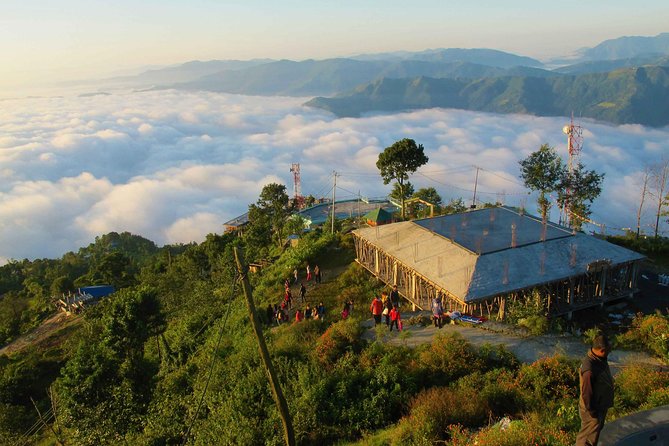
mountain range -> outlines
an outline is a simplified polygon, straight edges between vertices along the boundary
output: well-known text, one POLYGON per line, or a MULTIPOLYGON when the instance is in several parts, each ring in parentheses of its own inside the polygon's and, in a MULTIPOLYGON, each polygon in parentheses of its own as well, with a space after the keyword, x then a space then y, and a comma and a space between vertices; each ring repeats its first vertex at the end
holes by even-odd
POLYGON ((652 126, 669 125, 667 68, 669 64, 669 32, 652 37, 623 37, 606 41, 594 47, 580 50, 577 57, 550 68, 539 60, 492 49, 435 49, 416 52, 396 52, 360 55, 344 58, 299 61, 260 59, 246 61, 234 60, 195 61, 111 80, 115 84, 138 88, 200 90, 252 95, 316 96, 305 105, 326 109, 340 116, 355 116, 370 112, 386 112, 427 107, 447 107, 503 113, 524 113, 542 116, 575 114, 617 124, 634 123, 652 126))

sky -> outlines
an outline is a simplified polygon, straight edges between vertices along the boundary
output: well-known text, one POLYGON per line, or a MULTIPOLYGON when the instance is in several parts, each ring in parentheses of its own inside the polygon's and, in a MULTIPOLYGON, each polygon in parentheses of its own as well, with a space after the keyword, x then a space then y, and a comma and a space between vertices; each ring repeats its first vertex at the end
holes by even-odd
MULTIPOLYGON (((535 197, 527 193, 518 180, 518 162, 545 142, 566 151, 562 128, 567 119, 493 114, 438 109, 340 119, 326 112, 303 107, 306 98, 260 98, 202 92, 154 91, 81 96, 57 83, 140 72, 144 69, 195 60, 272 58, 321 59, 367 53, 435 48, 492 48, 541 59, 572 54, 575 50, 625 35, 654 35, 668 31, 669 2, 604 0, 547 2, 524 1, 362 0, 315 1, 127 0, 4 0, 0 6, 0 265, 11 259, 55 258, 93 242, 95 237, 112 231, 129 231, 160 244, 198 242, 211 232, 221 232, 222 223, 243 213, 268 182, 280 182, 292 190, 290 163, 301 163, 303 194, 329 195, 334 169, 339 173, 337 198, 382 197, 391 190, 381 182, 375 164, 379 153, 395 141, 409 136, 424 145, 431 162, 410 179, 418 187, 435 187, 446 201, 452 198, 472 199, 476 166, 479 170, 478 199, 534 208, 535 197)), ((594 205, 592 218, 611 229, 635 226, 642 168, 666 155, 669 129, 610 125, 584 120, 584 163, 606 173, 603 195, 594 205)), ((649 203, 644 213, 644 231, 653 220, 649 203)), ((97 90, 87 83, 84 93, 97 90)))
POLYGON ((386 51, 408 50, 415 51, 431 48, 492 48, 543 59, 567 55, 582 47, 593 47, 604 40, 627 35, 653 36, 666 31, 669 3, 663 0, 638 0, 632 3, 627 0, 566 0, 560 1, 498 0, 416 0, 411 2, 391 0, 287 0, 283 1, 257 0, 3 0, 0 6, 0 97, 20 95, 28 87, 62 80, 101 77, 194 60, 267 58, 301 60, 311 58, 320 59, 386 51))
MULTIPOLYGON (((528 194, 519 177, 519 161, 547 142, 566 158, 566 141, 562 130, 567 118, 491 114, 457 110, 433 109, 391 114, 376 114, 355 118, 338 118, 324 111, 303 107, 305 98, 263 97, 165 90, 90 96, 63 96, 1 100, 0 105, 0 264, 12 259, 56 258, 94 242, 96 235, 126 231, 146 237, 158 244, 200 242, 209 233, 222 233, 223 223, 245 212, 249 204, 256 201, 263 186, 271 182, 283 183, 292 196, 291 163, 301 163, 302 193, 330 197, 333 183, 333 171, 337 171, 337 198, 384 197, 392 188, 383 184, 375 165, 379 152, 399 139, 411 137, 424 146, 430 161, 409 179, 417 187, 434 187, 445 201, 462 197, 468 205, 473 200, 476 166, 480 168, 476 201, 501 202, 536 212, 536 196, 528 194)), ((635 125, 615 126, 582 119, 583 139, 582 163, 605 174, 602 196, 594 203, 592 219, 607 226, 607 231, 635 226, 637 205, 641 194, 640 176, 645 166, 666 156, 669 127, 656 129, 635 125)), ((646 201, 642 230, 652 234, 652 200, 646 201)))

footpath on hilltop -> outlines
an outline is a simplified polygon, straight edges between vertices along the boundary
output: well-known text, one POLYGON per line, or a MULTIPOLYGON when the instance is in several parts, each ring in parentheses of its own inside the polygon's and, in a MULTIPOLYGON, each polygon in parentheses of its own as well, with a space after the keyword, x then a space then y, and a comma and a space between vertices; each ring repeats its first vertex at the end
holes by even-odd
MULTIPOLYGON (((488 321, 477 327, 454 324, 446 324, 441 330, 431 325, 424 326, 419 324, 405 325, 404 330, 407 334, 400 335, 397 331, 386 333, 382 342, 397 345, 415 346, 431 343, 434 337, 440 334, 451 334, 456 333, 461 336, 474 346, 480 347, 485 344, 496 345, 503 345, 517 357, 520 362, 531 363, 541 358, 561 354, 569 358, 580 359, 587 352, 588 346, 581 340, 570 335, 562 335, 550 334, 539 336, 523 336, 510 333, 512 327, 496 322, 488 321)), ((632 365, 647 365, 664 369, 666 365, 659 360, 644 352, 623 350, 614 350, 609 356, 609 363, 614 374, 619 372, 623 368, 632 365)), ((367 328, 362 338, 372 341, 377 338, 372 318, 362 324, 367 328)), ((430 312, 404 312, 402 318, 406 321, 412 317, 422 315, 429 318, 430 312)))

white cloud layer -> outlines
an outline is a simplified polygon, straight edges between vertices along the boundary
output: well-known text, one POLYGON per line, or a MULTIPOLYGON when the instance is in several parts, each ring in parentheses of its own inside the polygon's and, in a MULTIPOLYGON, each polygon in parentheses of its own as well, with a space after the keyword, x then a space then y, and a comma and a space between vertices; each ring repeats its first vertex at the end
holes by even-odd
MULTIPOLYGON (((480 167, 477 199, 524 206, 535 211, 535 197, 527 194, 518 178, 518 162, 545 142, 554 146, 566 157, 566 143, 562 130, 566 118, 544 118, 516 115, 501 115, 438 109, 340 119, 321 111, 303 107, 304 98, 265 98, 198 92, 156 91, 107 95, 4 100, 0 105, 0 264, 10 259, 56 257, 92 242, 96 236, 112 231, 129 231, 162 244, 204 240, 206 233, 222 231, 222 223, 244 212, 267 182, 283 182, 292 193, 291 163, 300 162, 303 194, 326 195, 331 191, 332 171, 339 171, 337 198, 352 198, 359 192, 366 197, 381 197, 391 190, 381 182, 374 162, 383 148, 407 136, 424 145, 431 162, 410 179, 416 187, 435 187, 445 200, 462 197, 471 204, 476 165, 480 167)), ((668 155, 669 128, 653 129, 635 125, 613 126, 584 120, 585 136, 582 159, 587 167, 606 174, 603 193, 594 206, 593 219, 612 228, 635 227, 640 188, 638 177, 644 166, 668 155)), ((646 232, 653 221, 650 203, 643 217, 646 232)))

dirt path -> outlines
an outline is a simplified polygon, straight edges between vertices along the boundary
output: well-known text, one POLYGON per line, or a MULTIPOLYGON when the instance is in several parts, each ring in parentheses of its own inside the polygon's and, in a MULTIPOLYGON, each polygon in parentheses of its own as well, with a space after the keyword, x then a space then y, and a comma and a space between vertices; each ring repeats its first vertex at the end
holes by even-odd
POLYGON ((39 326, 30 332, 18 338, 0 349, 0 355, 5 354, 9 354, 20 351, 28 346, 39 344, 45 341, 60 330, 68 326, 78 322, 80 318, 76 316, 69 316, 62 312, 58 312, 46 320, 39 326))
MULTIPOLYGON (((588 347, 579 339, 569 336, 547 335, 535 337, 523 337, 489 330, 482 327, 477 327, 462 325, 446 325, 441 329, 431 326, 412 325, 404 328, 410 334, 406 337, 400 338, 398 333, 394 332, 384 337, 384 341, 390 344, 414 346, 430 343, 437 333, 458 333, 473 345, 479 347, 486 343, 493 345, 503 344, 521 361, 525 363, 531 363, 541 358, 559 353, 571 358, 580 359, 587 351, 588 347)), ((622 368, 633 365, 642 364, 669 370, 667 366, 657 359, 643 352, 618 350, 614 350, 609 356, 609 363, 614 374, 618 373, 622 368)), ((368 328, 362 337, 372 341, 377 337, 371 319, 362 324, 368 328)), ((403 313, 403 319, 408 320, 412 315, 423 314, 429 316, 428 312, 421 313, 403 313)), ((489 324, 493 327, 500 324, 489 324)))

